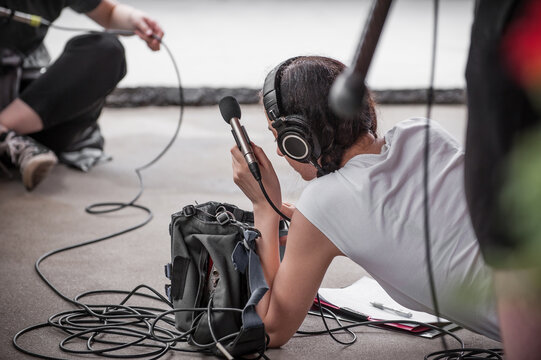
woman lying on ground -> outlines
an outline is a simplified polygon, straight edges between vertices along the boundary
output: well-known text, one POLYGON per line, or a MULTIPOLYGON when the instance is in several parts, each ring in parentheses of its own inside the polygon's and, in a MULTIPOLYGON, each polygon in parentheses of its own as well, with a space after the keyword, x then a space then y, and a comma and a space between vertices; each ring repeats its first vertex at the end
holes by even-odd
MULTIPOLYGON (((417 118, 402 121, 382 137, 377 134, 377 122, 373 102, 369 97, 361 113, 351 119, 338 119, 328 106, 328 93, 333 82, 346 66, 330 57, 294 57, 279 65, 266 77, 263 98, 269 128, 279 143, 277 152, 306 180, 312 180, 303 192, 295 208, 282 206, 282 210, 291 220, 284 259, 280 263, 278 229, 280 218, 266 200, 237 147, 232 147, 234 181, 253 203, 255 223, 262 236, 256 242, 269 290, 258 305, 257 310, 270 337, 270 347, 285 345, 299 327, 311 306, 326 271, 335 256, 347 256, 366 270, 401 305, 411 309, 434 313, 425 263, 423 196, 423 156, 426 119, 417 118)), ((429 190, 431 222, 431 243, 434 278, 441 316, 464 327, 499 341, 499 331, 492 287, 492 275, 482 258, 472 229, 463 191, 463 151, 457 142, 436 123, 432 122, 430 131, 429 190)), ((271 163, 261 148, 254 145, 254 152, 260 165, 264 186, 274 204, 282 204, 280 185, 271 163)))

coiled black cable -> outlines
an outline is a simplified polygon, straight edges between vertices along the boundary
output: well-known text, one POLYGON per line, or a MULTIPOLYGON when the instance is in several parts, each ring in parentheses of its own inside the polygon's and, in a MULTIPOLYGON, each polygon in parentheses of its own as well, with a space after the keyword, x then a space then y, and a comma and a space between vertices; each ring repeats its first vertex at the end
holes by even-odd
MULTIPOLYGON (((13 344, 19 351, 35 357, 49 359, 62 359, 30 351, 19 345, 18 340, 24 335, 39 329, 50 327, 56 328, 68 334, 60 343, 60 349, 66 353, 103 356, 114 358, 143 358, 158 359, 169 351, 210 353, 209 348, 236 337, 237 333, 230 334, 220 339, 216 338, 212 329, 211 321, 212 311, 241 311, 240 309, 222 308, 211 308, 211 300, 206 308, 188 308, 168 310, 150 307, 124 305, 133 297, 142 297, 160 302, 170 309, 172 304, 155 290, 145 285, 141 285, 129 292, 121 290, 98 290, 86 292, 76 296, 73 300, 62 294, 41 272, 40 265, 46 259, 56 254, 116 237, 135 230, 147 224, 153 217, 151 209, 136 203, 144 191, 144 184, 141 172, 156 163, 169 149, 177 138, 183 118, 184 102, 179 70, 172 54, 166 44, 159 39, 173 62, 179 86, 180 116, 173 137, 160 153, 148 163, 135 169, 139 182, 139 192, 130 202, 106 202, 89 205, 85 210, 90 214, 100 214, 113 212, 129 207, 141 210, 148 215, 142 223, 106 236, 51 251, 41 256, 35 263, 35 269, 42 280, 62 299, 80 308, 63 312, 51 316, 46 323, 30 326, 18 332, 13 339, 13 344), (186 341, 195 330, 194 328, 181 333, 174 328, 175 320, 168 315, 183 311, 208 313, 209 328, 214 342, 210 344, 198 344, 192 341, 199 349, 179 348, 177 343, 186 341), (122 294, 127 296, 118 304, 98 305, 83 304, 80 299, 84 297, 106 294, 122 294), (86 340, 86 350, 74 349, 69 347, 73 340, 86 340), (144 349, 146 351, 133 354, 115 353, 128 348, 144 349), (132 340, 127 342, 106 339, 106 335, 121 336, 132 340), (164 322, 168 327, 157 326, 157 322, 164 322), (140 289, 146 289, 153 294, 141 293, 140 289), (101 348, 95 348, 94 344, 101 344, 101 348)), ((502 359, 503 352, 499 349, 466 349, 461 339, 453 333, 432 325, 402 320, 357 322, 344 326, 333 312, 320 306, 319 311, 324 323, 326 330, 318 332, 310 332, 298 331, 299 334, 308 334, 313 335, 327 333, 337 342, 347 345, 356 342, 356 336, 350 329, 355 327, 381 325, 398 322, 423 325, 437 330, 454 338, 461 344, 461 348, 448 350, 447 345, 443 339, 445 350, 426 355, 425 359, 502 359), (333 333, 339 331, 346 331, 354 337, 346 343, 336 338, 333 333), (335 328, 329 328, 325 319, 324 310, 340 325, 335 328)), ((433 101, 433 82, 434 76, 438 5, 439 1, 435 0, 435 17, 433 51, 430 86, 428 90, 424 185, 425 195, 425 234, 428 272, 436 315, 440 316, 434 286, 430 255, 430 236, 428 205, 428 168, 430 113, 433 101)), ((260 180, 260 187, 271 206, 284 220, 291 221, 272 203, 260 180)), ((77 29, 50 24, 46 25, 62 30, 98 32, 93 30, 77 29)), ((113 30, 106 32, 129 36, 130 32, 113 30)), ((263 352, 258 355, 267 359, 263 352)))
MULTIPOLYGON (((139 184, 139 192, 130 202, 103 202, 90 205, 85 209, 88 214, 98 214, 109 213, 130 207, 141 210, 147 215, 144 221, 136 225, 106 236, 50 251, 39 258, 35 264, 35 270, 46 285, 65 301, 75 305, 78 309, 63 312, 51 316, 46 323, 30 326, 18 332, 13 338, 13 344, 16 349, 31 356, 49 359, 62 359, 28 350, 19 344, 20 337, 41 328, 52 327, 60 330, 68 335, 59 345, 62 351, 75 354, 91 354, 117 358, 148 358, 157 359, 170 350, 188 352, 199 352, 207 350, 180 348, 175 346, 178 341, 185 340, 194 329, 181 333, 174 329, 174 319, 166 318, 167 309, 124 305, 133 297, 142 297, 154 300, 171 309, 172 304, 155 290, 145 285, 140 285, 131 291, 115 290, 99 290, 83 293, 71 299, 63 294, 45 277, 40 268, 43 261, 54 255, 116 237, 135 230, 147 224, 153 217, 152 211, 144 205, 135 204, 144 191, 144 180, 141 172, 156 163, 170 148, 178 136, 184 113, 184 98, 178 66, 169 48, 162 40, 158 39, 166 50, 173 64, 178 83, 179 93, 180 115, 173 135, 165 147, 149 162, 135 169, 139 184), (86 304, 79 301, 84 297, 106 294, 122 294, 127 296, 118 304, 96 305, 86 304), (142 349, 150 348, 151 350, 128 355, 115 353, 128 347, 142 349), (86 340, 86 351, 69 347, 73 340, 86 340), (106 335, 124 336, 131 340, 126 342, 106 339, 106 335), (155 335, 157 333, 164 334, 177 340, 172 344, 155 335), (170 328, 156 327, 155 320, 161 315, 160 319, 167 324, 170 328), (141 289, 149 290, 151 294, 141 293, 141 289), (102 345, 98 350, 94 344, 102 345), (110 346, 103 349, 104 344, 110 346)), ((55 26, 54 27, 62 30, 96 32, 91 30, 55 26)), ((106 31, 110 33, 129 34, 124 31, 106 31)), ((197 309, 202 312, 208 309, 197 309)), ((194 311, 187 309, 183 311, 194 311)))
MULTIPOLYGON (((211 348, 222 342, 230 340, 237 336, 238 332, 216 339, 213 334, 214 342, 207 344, 198 344, 190 337, 196 329, 194 327, 182 333, 175 328, 175 319, 169 315, 179 312, 191 312, 208 313, 210 320, 212 312, 242 312, 242 309, 228 308, 212 308, 211 303, 205 308, 192 308, 172 309, 174 305, 157 291, 146 285, 140 285, 131 291, 117 290, 95 290, 82 293, 71 299, 63 294, 45 277, 40 268, 42 262, 53 255, 113 238, 144 226, 153 218, 151 209, 136 203, 144 191, 142 171, 156 163, 170 148, 178 136, 184 113, 184 99, 179 70, 173 55, 163 40, 158 39, 167 51, 173 63, 178 83, 179 93, 180 115, 173 136, 164 148, 151 161, 135 169, 139 182, 139 192, 130 202, 105 202, 93 204, 86 207, 86 212, 90 214, 99 214, 115 212, 129 207, 144 211, 147 215, 146 219, 139 224, 106 236, 50 251, 39 258, 35 264, 36 271, 42 280, 60 297, 78 308, 52 315, 47 322, 28 327, 18 332, 13 338, 13 345, 21 352, 35 357, 47 359, 63 359, 31 351, 19 345, 19 340, 25 335, 42 328, 55 328, 68 335, 60 342, 59 347, 65 353, 84 355, 94 355, 113 358, 135 358, 158 359, 170 351, 212 354, 211 348), (113 295, 115 294, 126 295, 119 304, 92 305, 81 302, 82 298, 100 295, 113 295), (125 305, 133 297, 140 297, 152 300, 166 306, 165 308, 125 305), (87 349, 69 347, 73 342, 84 340, 87 349), (180 347, 178 343, 186 343, 190 339, 195 348, 180 347), (157 325, 164 322, 166 327, 157 325), (119 336, 127 341, 119 341, 119 336), (140 291, 149 290, 150 294, 140 291), (130 348, 134 351, 126 353, 130 348)), ((85 30, 54 26, 62 30, 78 31, 85 30)), ((264 351, 258 356, 265 358, 264 351)))

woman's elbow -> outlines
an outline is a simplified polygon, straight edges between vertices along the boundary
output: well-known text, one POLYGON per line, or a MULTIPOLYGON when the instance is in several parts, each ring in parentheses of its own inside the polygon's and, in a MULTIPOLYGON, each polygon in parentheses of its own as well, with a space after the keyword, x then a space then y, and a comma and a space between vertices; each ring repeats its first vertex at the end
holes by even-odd
POLYGON ((268 346, 270 348, 278 348, 284 345, 290 340, 293 335, 294 334, 289 334, 284 331, 268 331, 267 333, 270 339, 268 346))

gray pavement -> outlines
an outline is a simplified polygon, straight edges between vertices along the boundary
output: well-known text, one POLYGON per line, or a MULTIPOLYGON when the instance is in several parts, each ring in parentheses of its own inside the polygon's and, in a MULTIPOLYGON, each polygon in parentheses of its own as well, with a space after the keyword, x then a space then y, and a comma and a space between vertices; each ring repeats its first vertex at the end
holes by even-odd
MULTIPOLYGON (((105 235, 142 221, 146 215, 134 210, 127 210, 119 213, 91 216, 84 212, 84 207, 94 202, 111 201, 127 201, 134 197, 138 189, 134 168, 145 163, 155 156, 168 141, 176 125, 178 108, 105 109, 100 122, 107 141, 106 150, 115 158, 112 162, 100 165, 86 174, 58 165, 42 184, 31 193, 26 192, 19 181, 0 177, 0 297, 2 325, 0 329, 0 359, 23 359, 28 357, 15 351, 11 344, 12 335, 24 327, 43 322, 54 313, 73 309, 43 284, 33 269, 34 260, 47 251, 105 235)), ((162 266, 170 259, 169 216, 187 204, 211 200, 226 201, 247 209, 251 205, 232 181, 229 149, 234 144, 228 128, 216 107, 187 108, 179 139, 159 162, 144 172, 146 191, 137 203, 149 206, 154 211, 154 219, 143 228, 115 239, 59 255, 45 261, 42 266, 45 275, 69 298, 87 290, 119 288, 129 290, 143 282, 161 291, 165 282, 162 266)), ((372 328, 357 329, 358 340, 354 345, 347 347, 334 343, 328 336, 304 337, 298 335, 282 348, 270 350, 267 355, 272 359, 420 359, 430 352, 441 349, 441 342, 372 328)), ((296 201, 305 184, 275 152, 275 146, 259 106, 243 106, 243 121, 253 141, 261 145, 274 163, 281 182, 285 200, 296 201)), ((326 287, 343 287, 352 283, 366 272, 346 258, 338 258, 333 262, 322 284, 326 287)), ((466 112, 464 106, 437 106, 432 115, 459 139, 463 139, 466 112)), ((49 355, 67 357, 58 351, 59 334, 52 330, 40 330, 35 334, 22 339, 22 345, 49 355)), ((379 110, 381 133, 398 121, 408 117, 424 115, 423 106, 381 106, 379 110)), ((502 345, 464 329, 457 332, 469 347, 495 348, 502 345)), ((304 329, 323 329, 319 319, 305 320, 304 329)), ((189 359, 195 356, 170 354, 163 358, 189 359)), ((450 346, 458 345, 449 339, 450 346)))

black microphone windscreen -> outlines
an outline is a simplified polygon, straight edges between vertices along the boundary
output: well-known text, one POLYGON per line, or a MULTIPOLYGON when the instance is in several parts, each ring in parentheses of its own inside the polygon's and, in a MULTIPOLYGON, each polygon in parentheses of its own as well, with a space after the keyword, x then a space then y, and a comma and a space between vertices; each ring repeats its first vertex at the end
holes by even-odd
POLYGON ((240 106, 238 102, 234 97, 230 96, 225 96, 227 97, 222 98, 219 103, 219 107, 221 114, 226 122, 229 124, 232 118, 236 118, 241 119, 241 113, 240 106))

